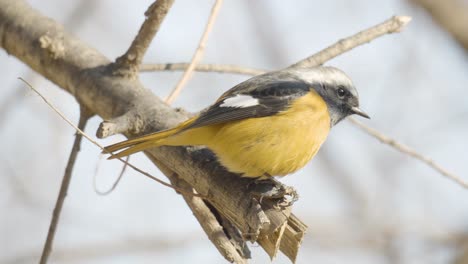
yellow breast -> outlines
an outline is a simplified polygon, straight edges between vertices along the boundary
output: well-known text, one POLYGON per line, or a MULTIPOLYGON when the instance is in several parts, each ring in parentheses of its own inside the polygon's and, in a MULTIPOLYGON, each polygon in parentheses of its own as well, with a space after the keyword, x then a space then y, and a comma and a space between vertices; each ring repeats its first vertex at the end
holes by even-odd
POLYGON ((330 120, 326 104, 316 92, 312 91, 306 95, 296 100, 288 110, 273 116, 258 118, 247 119, 216 126, 216 133, 207 145, 216 154, 222 165, 232 172, 241 173, 246 177, 281 176, 289 174, 303 167, 317 152, 329 133, 330 127, 330 120))

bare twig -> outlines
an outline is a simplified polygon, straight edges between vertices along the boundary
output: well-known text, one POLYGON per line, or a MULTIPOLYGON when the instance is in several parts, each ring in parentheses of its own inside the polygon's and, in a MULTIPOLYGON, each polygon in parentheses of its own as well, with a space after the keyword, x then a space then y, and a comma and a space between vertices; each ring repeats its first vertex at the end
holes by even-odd
POLYGON ((191 76, 195 67, 201 59, 203 55, 208 37, 211 31, 222 4, 223 0, 216 0, 212 8, 210 16, 207 23, 203 34, 199 42, 198 47, 196 50, 188 67, 179 81, 175 87, 165 101, 170 104, 178 95, 191 76))
POLYGON ((146 18, 139 31, 126 53, 116 60, 116 73, 121 74, 127 73, 131 76, 134 76, 138 72, 138 67, 141 63, 144 55, 152 40, 156 34, 174 1, 175 0, 157 0, 151 5, 145 13, 146 18))
POLYGON ((436 163, 431 159, 417 152, 411 148, 385 135, 374 129, 367 126, 353 118, 348 118, 351 122, 360 128, 368 134, 379 140, 383 143, 388 145, 399 151, 412 157, 424 163, 444 176, 452 180, 463 187, 468 189, 468 183, 459 177, 449 172, 445 169, 436 163))
MULTIPOLYGON (((226 73, 248 75, 258 75, 266 72, 268 70, 257 69, 253 68, 249 68, 236 65, 214 64, 197 64, 194 69, 195 71, 204 72, 213 72, 226 73)), ((166 71, 182 71, 187 70, 190 64, 188 63, 167 63, 165 64, 143 64, 139 67, 141 72, 166 71)))
POLYGON ((96 167, 95 173, 93 179, 93 186, 96 193, 103 196, 107 195, 114 191, 117 186, 120 182, 125 172, 127 167, 128 167, 127 163, 129 163, 130 156, 127 156, 125 160, 126 164, 125 162, 123 165, 120 173, 112 185, 109 189, 104 191, 100 191, 97 187, 96 178, 98 174, 98 170, 101 159, 99 159, 98 164, 96 167))
POLYGON ((411 21, 411 17, 407 16, 395 16, 379 24, 369 28, 349 37, 340 40, 336 43, 315 54, 292 65, 289 67, 296 68, 302 68, 313 67, 321 65, 327 61, 356 47, 369 42, 383 35, 392 33, 399 32, 411 21))
MULTIPOLYGON (((42 264, 46 264, 52 249, 54 237, 65 199, 69 186, 75 162, 80 148, 80 144, 82 139, 82 135, 77 132, 75 139, 68 161, 62 181, 58 197, 55 206, 51 222, 49 228, 46 241, 41 255, 40 262, 42 264)), ((80 116, 79 118, 78 127, 80 130, 84 130, 90 115, 87 110, 81 109, 80 116)))
MULTIPOLYGON (((102 150, 106 152, 105 148, 94 140, 81 129, 73 124, 73 122, 71 121, 46 98, 36 89, 23 79, 19 78, 22 81, 37 94, 43 99, 43 101, 65 121, 76 130, 78 134, 82 135, 84 137, 89 141, 102 150)), ((178 192, 185 194, 199 197, 203 197, 202 195, 194 193, 188 193, 183 190, 169 184, 164 181, 157 178, 150 174, 127 162, 121 158, 116 158, 120 161, 124 163, 136 171, 161 184, 168 187, 173 189, 178 192)), ((107 152, 109 154, 113 154, 108 152, 107 152)))

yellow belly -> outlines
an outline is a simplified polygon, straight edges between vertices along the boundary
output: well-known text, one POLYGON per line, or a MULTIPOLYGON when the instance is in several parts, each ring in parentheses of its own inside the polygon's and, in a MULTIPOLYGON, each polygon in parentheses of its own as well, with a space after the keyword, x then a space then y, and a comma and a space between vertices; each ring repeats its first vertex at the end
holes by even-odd
POLYGON ((315 155, 326 138, 330 129, 330 120, 326 104, 320 96, 314 93, 309 94, 295 101, 294 105, 288 110, 277 115, 268 117, 247 119, 216 126, 211 129, 216 131, 206 145, 216 154, 221 164, 231 172, 240 173, 247 177, 283 176, 292 173, 306 165, 315 155))

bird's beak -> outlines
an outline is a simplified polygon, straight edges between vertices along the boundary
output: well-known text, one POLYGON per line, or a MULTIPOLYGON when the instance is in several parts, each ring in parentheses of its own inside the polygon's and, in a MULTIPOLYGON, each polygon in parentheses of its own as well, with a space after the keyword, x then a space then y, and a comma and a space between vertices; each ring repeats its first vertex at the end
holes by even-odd
POLYGON ((355 114, 362 116, 362 117, 370 119, 369 115, 367 114, 358 107, 352 107, 351 110, 352 113, 355 114))

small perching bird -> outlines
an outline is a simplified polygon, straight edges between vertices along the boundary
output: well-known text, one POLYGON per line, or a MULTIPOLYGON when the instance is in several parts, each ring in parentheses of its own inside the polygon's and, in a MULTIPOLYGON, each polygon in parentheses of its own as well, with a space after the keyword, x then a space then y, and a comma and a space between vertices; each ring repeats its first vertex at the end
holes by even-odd
POLYGON ((111 153, 125 149, 109 157, 110 159, 126 156, 150 148, 164 146, 204 145, 215 153, 219 161, 228 171, 240 174, 245 177, 258 178, 268 178, 274 176, 282 176, 292 173, 306 165, 315 155, 326 138, 331 128, 347 116, 355 114, 368 118, 370 117, 359 108, 359 99, 358 94, 351 80, 341 71, 332 67, 315 67, 317 68, 299 69, 289 68, 256 76, 237 85, 223 94, 215 103, 196 116, 180 124, 174 128, 146 135, 111 145, 105 148, 105 152, 111 153))

